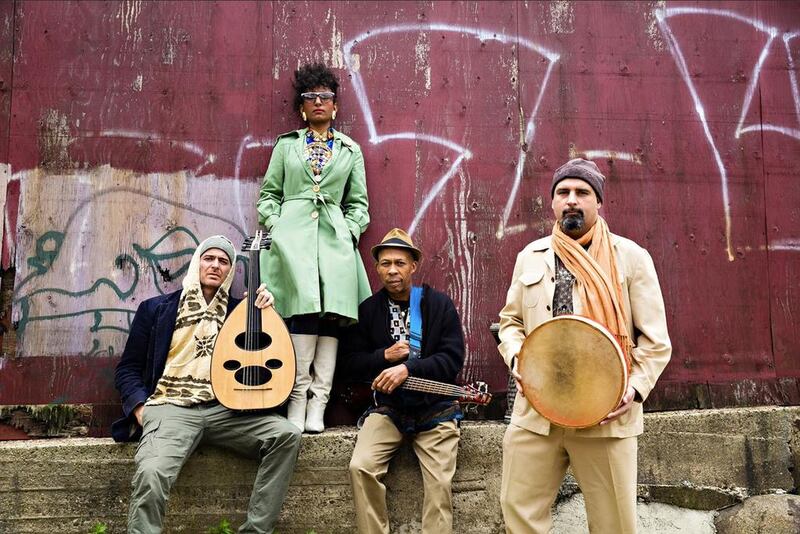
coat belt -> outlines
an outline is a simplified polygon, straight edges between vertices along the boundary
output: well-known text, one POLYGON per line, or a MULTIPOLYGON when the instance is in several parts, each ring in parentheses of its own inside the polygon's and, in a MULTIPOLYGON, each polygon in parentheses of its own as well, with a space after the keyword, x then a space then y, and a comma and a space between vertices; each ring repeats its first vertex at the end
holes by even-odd
MULTIPOLYGON (((326 192, 321 191, 317 192, 309 191, 284 197, 283 202, 302 200, 312 200, 315 206, 323 208, 327 213, 329 220, 333 223, 334 220, 328 211, 332 208, 338 209, 341 214, 341 208, 337 202, 326 192)), ((337 238, 344 240, 350 238, 349 230, 346 226, 342 229, 340 224, 333 224, 337 238)))

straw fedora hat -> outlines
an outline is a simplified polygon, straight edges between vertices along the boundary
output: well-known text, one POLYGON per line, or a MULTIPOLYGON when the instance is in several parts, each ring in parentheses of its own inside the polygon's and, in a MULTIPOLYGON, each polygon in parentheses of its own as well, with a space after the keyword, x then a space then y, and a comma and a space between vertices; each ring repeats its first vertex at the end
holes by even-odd
POLYGON ((385 248, 399 248, 409 250, 415 261, 419 261, 422 253, 419 249, 415 247, 411 238, 404 230, 398 228, 394 228, 385 235, 380 243, 372 247, 371 252, 372 256, 377 260, 379 251, 385 248))

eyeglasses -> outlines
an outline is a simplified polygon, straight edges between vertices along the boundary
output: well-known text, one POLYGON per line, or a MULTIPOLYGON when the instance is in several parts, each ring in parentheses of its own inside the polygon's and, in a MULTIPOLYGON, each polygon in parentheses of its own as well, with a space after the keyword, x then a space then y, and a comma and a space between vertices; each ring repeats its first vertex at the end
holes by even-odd
POLYGON ((332 100, 335 96, 335 92, 305 92, 300 94, 302 98, 307 101, 315 101, 318 97, 321 101, 326 102, 332 100))

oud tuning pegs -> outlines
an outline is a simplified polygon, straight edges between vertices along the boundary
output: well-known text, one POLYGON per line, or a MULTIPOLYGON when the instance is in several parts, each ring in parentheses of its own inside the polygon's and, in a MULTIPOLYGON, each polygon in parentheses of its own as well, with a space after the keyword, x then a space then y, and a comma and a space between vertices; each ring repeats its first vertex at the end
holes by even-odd
POLYGON ((249 237, 244 240, 242 247, 242 251, 247 251, 251 248, 253 240, 253 237, 249 237))

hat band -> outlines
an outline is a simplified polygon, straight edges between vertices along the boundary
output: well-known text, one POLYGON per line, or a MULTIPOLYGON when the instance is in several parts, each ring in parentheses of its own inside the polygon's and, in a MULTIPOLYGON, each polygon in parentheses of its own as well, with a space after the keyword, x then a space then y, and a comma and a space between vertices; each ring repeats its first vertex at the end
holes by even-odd
POLYGON ((403 240, 398 238, 391 238, 384 241, 377 246, 384 247, 391 246, 395 245, 403 247, 409 247, 414 248, 410 244, 403 240))

